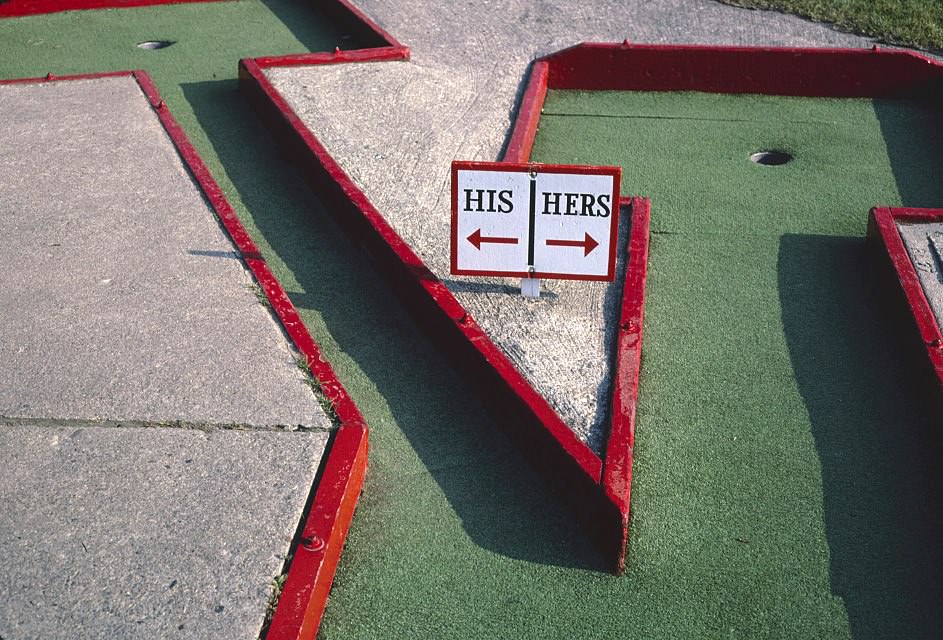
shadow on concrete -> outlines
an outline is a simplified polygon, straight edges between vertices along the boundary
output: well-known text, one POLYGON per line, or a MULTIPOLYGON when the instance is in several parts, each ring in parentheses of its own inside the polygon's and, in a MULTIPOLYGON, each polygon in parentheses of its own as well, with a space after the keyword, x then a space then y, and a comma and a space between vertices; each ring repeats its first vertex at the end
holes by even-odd
POLYGON ((833 593, 844 601, 854 637, 860 640, 884 638, 938 638, 943 627, 943 547, 938 543, 943 524, 939 500, 943 486, 943 449, 939 422, 924 403, 926 396, 913 371, 918 364, 896 338, 899 325, 887 311, 886 290, 876 284, 872 256, 862 239, 807 235, 786 235, 781 238, 778 260, 778 282, 784 330, 797 383, 809 414, 822 469, 825 522, 830 553, 830 576, 833 593))
MULTIPOLYGON (((317 318, 324 326, 312 328, 328 352, 355 364, 339 374, 371 425, 371 466, 363 505, 371 505, 371 492, 402 491, 402 496, 389 495, 378 498, 393 509, 390 528, 408 520, 414 536, 435 538, 442 525, 433 515, 444 507, 435 504, 438 491, 431 491, 427 479, 433 480, 474 544, 508 557, 548 565, 606 570, 602 559, 542 481, 510 444, 479 402, 467 396, 462 376, 440 356, 384 284, 370 258, 342 233, 291 165, 280 156, 272 138, 230 80, 183 84, 183 92, 247 209, 259 234, 292 274, 281 281, 296 306, 310 319, 317 318), (394 511, 416 507, 409 496, 423 491, 429 507, 404 516, 394 511), (403 449, 402 437, 421 462, 420 468, 408 467, 414 457, 403 449)), ((399 551, 406 555, 417 553, 414 539, 399 551)), ((389 530, 386 545, 404 538, 389 530)), ((362 518, 384 517, 380 507, 362 518)))
MULTIPOLYGON (((514 285, 507 283, 489 281, 485 282, 478 280, 459 280, 448 278, 442 281, 452 293, 458 293, 516 295, 520 296, 520 285, 514 285)), ((540 293, 541 298, 553 300, 558 298, 558 295, 543 288, 540 293)))
POLYGON ((187 251, 187 255, 202 257, 212 257, 219 258, 236 259, 238 256, 236 251, 201 250, 195 249, 191 249, 187 251))

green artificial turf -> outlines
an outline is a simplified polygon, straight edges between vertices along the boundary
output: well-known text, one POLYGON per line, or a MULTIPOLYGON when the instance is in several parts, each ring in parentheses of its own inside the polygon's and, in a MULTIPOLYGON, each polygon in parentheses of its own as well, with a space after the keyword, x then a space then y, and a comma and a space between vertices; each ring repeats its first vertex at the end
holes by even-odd
POLYGON ((742 7, 783 11, 819 21, 831 23, 843 30, 878 38, 889 43, 915 47, 938 52, 943 51, 943 3, 935 0, 718 0, 724 3, 742 7))
MULTIPOLYGON (((320 633, 322 638, 839 638, 934 637, 941 624, 937 499, 929 467, 939 461, 920 430, 931 426, 915 408, 909 371, 898 358, 893 329, 874 312, 885 300, 871 285, 861 240, 867 208, 876 201, 939 204, 933 169, 923 165, 938 140, 919 107, 873 109, 867 102, 830 106, 807 102, 803 118, 841 120, 837 127, 789 126, 773 118, 763 126, 624 118, 624 111, 598 117, 559 114, 626 108, 623 96, 551 94, 535 152, 540 160, 614 162, 625 167, 625 191, 654 196, 654 231, 629 571, 621 579, 607 574, 596 552, 466 389, 464 378, 440 357, 389 293, 368 258, 342 235, 276 148, 236 89, 236 61, 241 57, 350 47, 351 41, 302 5, 276 0, 82 12, 0 20, 0 78, 144 68, 149 71, 372 427, 370 470, 320 633), (737 165, 725 172, 718 157, 737 159, 757 145, 776 143, 797 152, 796 165, 779 170, 737 165), (860 161, 833 180, 818 179, 810 157, 842 167, 839 149, 860 161), (779 189, 777 172, 798 172, 810 182, 779 189), (151 39, 177 40, 171 48, 144 52, 133 45, 151 39), (879 171, 861 167, 869 154, 889 143, 879 171), (771 188, 791 201, 754 200, 771 188), (823 201, 848 205, 840 212, 820 210, 823 201)), ((640 95, 637 106, 682 109, 698 103, 689 95, 655 105, 640 95)), ((726 102, 710 112, 729 120, 726 102)))

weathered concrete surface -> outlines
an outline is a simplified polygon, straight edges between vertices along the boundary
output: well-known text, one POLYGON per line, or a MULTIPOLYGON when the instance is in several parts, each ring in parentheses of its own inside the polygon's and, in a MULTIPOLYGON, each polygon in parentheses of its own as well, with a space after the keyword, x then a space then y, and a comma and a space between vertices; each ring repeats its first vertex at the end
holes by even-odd
POLYGON ((250 278, 135 81, 129 77, 0 86, 0 176, 0 253, 5 267, 0 272, 0 360, 6 369, 0 389, 0 415, 247 423, 255 425, 330 425, 294 363, 294 356, 268 310, 258 303, 250 278))
POLYGON ((98 638, 257 638, 274 577, 279 573, 328 434, 186 430, 161 428, 59 428, 47 426, 1 425, 0 434, 0 505, 0 636, 8 640, 98 638))
POLYGON ((943 222, 899 222, 898 227, 902 239, 912 261, 925 294, 939 326, 943 327, 943 222))
POLYGON ((134 79, 118 78, 0 86, 0 257, 0 514, 0 638, 257 638, 275 577, 280 573, 333 426, 296 365, 292 348, 269 312, 256 298, 249 276, 134 79), (208 428, 133 427, 142 424, 208 428))
POLYGON ((868 40, 836 32, 827 27, 775 13, 737 9, 706 0, 603 0, 457 4, 443 0, 407 4, 390 0, 363 0, 357 5, 413 51, 411 62, 357 64, 270 69, 266 73, 277 89, 409 245, 446 284, 526 377, 552 404, 578 436, 599 452, 604 443, 614 336, 621 286, 563 281, 544 281, 545 296, 538 301, 525 301, 517 294, 519 282, 449 277, 449 167, 452 159, 497 160, 510 127, 516 98, 531 60, 582 41, 804 46, 867 46, 868 40))

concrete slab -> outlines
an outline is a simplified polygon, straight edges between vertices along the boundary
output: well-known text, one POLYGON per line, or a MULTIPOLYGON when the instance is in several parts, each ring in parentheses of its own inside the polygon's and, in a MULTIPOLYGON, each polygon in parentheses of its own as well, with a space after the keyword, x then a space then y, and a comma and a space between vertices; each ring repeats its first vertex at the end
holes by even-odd
POLYGON ((363 10, 413 51, 409 62, 399 62, 272 68, 264 70, 269 80, 398 233, 446 285, 496 343, 585 443, 600 454, 605 441, 613 354, 620 285, 545 280, 546 295, 538 301, 523 301, 515 281, 478 278, 450 278, 448 269, 449 231, 449 166, 452 159, 498 160, 530 60, 582 41, 681 42, 797 46, 867 46, 870 41, 781 14, 739 9, 711 2, 682 0, 656 2, 601 0, 586 4, 554 0, 538 4, 519 2, 494 9, 484 5, 456 6, 443 0, 405 5, 389 0, 365 0, 359 3, 363 10))
POLYGON ((943 329, 943 222, 899 221, 897 225, 902 240, 912 261, 922 287, 938 325, 943 329))
POLYGON ((0 85, 0 168, 5 184, 0 193, 0 252, 7 267, 0 273, 0 358, 7 372, 0 388, 0 416, 196 422, 331 427, 295 362, 295 355, 269 311, 258 300, 250 277, 135 80, 126 76, 36 84, 0 85))
POLYGON ((275 577, 280 573, 303 504, 329 434, 140 428, 59 427, 5 424, 0 427, 0 504, 4 504, 0 527, 0 637, 10 640, 30 638, 257 638, 275 577))
POLYGON ((134 76, 120 76, 0 85, 0 174, 0 254, 5 257, 0 293, 0 453, 0 638, 150 637, 257 638, 277 576, 281 573, 334 426, 296 363, 296 353, 257 291, 250 275, 134 76))

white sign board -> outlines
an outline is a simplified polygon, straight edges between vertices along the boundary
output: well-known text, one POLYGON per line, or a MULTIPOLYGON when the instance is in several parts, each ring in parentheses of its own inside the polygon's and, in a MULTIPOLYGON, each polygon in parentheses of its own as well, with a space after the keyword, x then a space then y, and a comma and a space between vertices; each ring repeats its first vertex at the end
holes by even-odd
POLYGON ((615 275, 616 242, 618 234, 620 168, 525 164, 467 162, 455 161, 452 165, 452 210, 451 273, 457 275, 474 275, 597 280, 613 280, 615 275))

